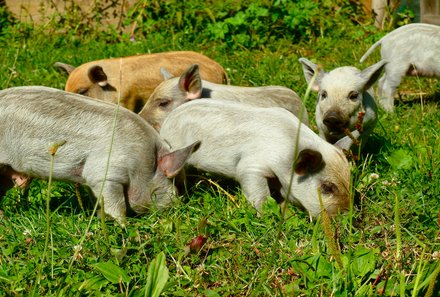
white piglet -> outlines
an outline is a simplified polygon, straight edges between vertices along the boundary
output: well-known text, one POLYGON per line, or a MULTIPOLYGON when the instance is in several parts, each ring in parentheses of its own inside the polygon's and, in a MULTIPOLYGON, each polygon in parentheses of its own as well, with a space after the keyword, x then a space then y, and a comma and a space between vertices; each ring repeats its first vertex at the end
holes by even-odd
POLYGON ((281 86, 244 87, 240 86, 224 85, 212 83, 201 79, 198 65, 195 64, 190 67, 178 77, 173 77, 167 73, 165 69, 162 69, 162 73, 166 79, 156 88, 139 114, 143 118, 159 130, 161 124, 169 112, 178 106, 184 103, 195 99, 206 98, 227 101, 242 102, 253 106, 264 107, 282 107, 298 117, 302 117, 304 123, 308 126, 308 119, 307 112, 299 96, 291 89, 281 86))
POLYGON ((320 136, 329 142, 334 143, 346 136, 346 131, 360 130, 361 134, 360 138, 361 146, 365 144, 367 138, 375 127, 377 120, 377 107, 373 97, 369 91, 370 87, 374 84, 379 77, 386 62, 381 61, 367 68, 362 71, 354 67, 347 66, 337 68, 329 72, 325 71, 310 61, 304 58, 300 58, 304 74, 307 82, 311 84, 312 78, 316 73, 316 78, 312 86, 312 90, 318 92, 318 99, 315 113, 316 121, 319 131, 320 136))
MULTIPOLYGON (((276 199, 283 198, 302 207, 315 217, 321 213, 319 197, 321 195, 324 207, 331 215, 348 208, 350 199, 350 166, 342 150, 318 137, 314 132, 304 125, 292 114, 281 108, 262 108, 240 103, 209 99, 193 101, 182 105, 173 110, 166 118, 160 131, 161 136, 173 147, 180 147, 200 139, 201 145, 189 158, 187 164, 200 170, 232 178, 238 181, 247 199, 257 210, 261 210, 262 205, 270 194, 276 199), (298 135, 299 142, 295 143, 298 135), (270 185, 278 185, 271 188, 270 185)), ((351 139, 344 139, 344 145, 351 144, 351 139)))
POLYGON ((171 152, 168 146, 151 126, 134 113, 120 106, 118 116, 115 120, 115 105, 55 89, 39 86, 9 88, 0 91, 0 177, 0 184, 3 191, 5 186, 11 185, 10 179, 38 177, 69 181, 83 184, 89 187, 97 199, 102 193, 104 212, 120 222, 124 222, 128 206, 137 213, 144 213, 152 206, 163 207, 169 205, 176 194, 176 190, 171 180, 179 171, 197 143, 171 152), (51 170, 51 151, 54 156, 53 170, 51 170))
POLYGON ((428 24, 413 23, 403 26, 396 29, 386 35, 370 47, 366 53, 360 59, 361 64, 378 46, 381 46, 381 59, 387 61, 384 76, 379 80, 378 97, 380 103, 385 111, 392 112, 394 109, 394 94, 401 81, 404 76, 440 77, 440 26, 428 24))

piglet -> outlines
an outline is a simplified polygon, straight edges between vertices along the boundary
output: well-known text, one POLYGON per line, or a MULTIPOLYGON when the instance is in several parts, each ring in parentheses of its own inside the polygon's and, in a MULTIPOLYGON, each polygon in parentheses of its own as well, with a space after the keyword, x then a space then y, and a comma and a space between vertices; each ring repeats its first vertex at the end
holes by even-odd
MULTIPOLYGON (((261 210, 264 201, 271 195, 280 202, 284 199, 302 207, 315 217, 324 209, 333 215, 348 208, 350 199, 350 166, 342 150, 322 139, 306 126, 300 123, 299 119, 283 108, 266 108, 256 107, 241 103, 209 99, 193 101, 182 105, 171 112, 164 121, 160 131, 161 136, 173 147, 180 147, 201 140, 200 147, 189 158, 187 164, 200 170, 235 179, 240 185, 246 198, 257 210, 261 210), (320 196, 324 205, 320 206, 320 196)), ((351 139, 343 139, 344 145, 352 145, 351 139)))
POLYGON ((36 177, 45 179, 49 177, 52 155, 54 159, 52 175, 54 179, 80 183, 89 187, 98 199, 102 193, 104 212, 123 224, 128 206, 137 213, 143 213, 151 206, 163 207, 170 204, 177 191, 170 179, 178 173, 193 150, 197 143, 191 143, 186 147, 172 152, 154 129, 137 115, 126 109, 112 104, 90 99, 83 96, 45 87, 33 86, 11 88, 0 91, 0 167, 7 176, 18 174, 24 176, 36 177))
POLYGON ((335 143, 346 135, 347 131, 352 131, 358 128, 361 132, 360 141, 360 146, 364 145, 368 137, 375 127, 377 120, 377 106, 372 95, 368 90, 376 81, 379 77, 386 63, 385 61, 381 61, 361 71, 357 68, 348 66, 340 67, 328 72, 318 68, 318 66, 305 58, 300 58, 300 60, 306 80, 310 85, 315 74, 316 78, 311 86, 312 90, 318 92, 318 99, 315 114, 317 124, 320 136, 331 143, 335 143))
POLYGON ((440 26, 428 24, 415 23, 400 27, 392 31, 373 44, 361 58, 360 63, 364 62, 369 55, 379 46, 381 46, 381 58, 387 61, 385 68, 385 75, 379 80, 378 95, 379 101, 384 110, 390 112, 394 111, 394 94, 401 81, 402 77, 409 76, 440 77, 440 26))
POLYGON ((206 81, 201 79, 198 65, 196 64, 190 67, 178 77, 174 77, 167 72, 166 69, 162 68, 162 73, 165 79, 154 91, 141 111, 139 115, 150 123, 158 130, 166 115, 178 106, 186 102, 196 99, 203 98, 207 98, 219 100, 239 102, 261 107, 282 107, 298 117, 302 117, 304 124, 308 125, 308 119, 307 112, 299 96, 292 90, 288 88, 280 86, 246 87, 217 84, 206 81))

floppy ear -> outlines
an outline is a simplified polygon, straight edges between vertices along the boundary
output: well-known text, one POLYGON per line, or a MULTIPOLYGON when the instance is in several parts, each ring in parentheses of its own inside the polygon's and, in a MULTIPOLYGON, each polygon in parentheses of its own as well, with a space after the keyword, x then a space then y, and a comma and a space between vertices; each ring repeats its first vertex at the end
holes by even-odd
POLYGON ((306 175, 306 174, 314 172, 320 169, 324 164, 321 153, 317 151, 309 149, 305 149, 301 151, 300 151, 294 165, 294 170, 296 174, 301 175, 306 175))
POLYGON ((164 149, 161 149, 158 154, 158 162, 157 160, 158 168, 167 178, 171 178, 176 176, 183 167, 184 167, 185 163, 190 156, 200 145, 201 141, 197 141, 192 144, 188 146, 181 149, 170 152, 164 149))
POLYGON ((363 70, 360 74, 361 78, 365 81, 363 90, 365 91, 369 89, 378 79, 381 75, 382 71, 387 63, 385 60, 382 60, 377 63, 363 70))
POLYGON ((315 73, 317 73, 314 81, 312 87, 311 85, 311 90, 318 92, 320 89, 319 82, 321 78, 325 73, 321 68, 320 71, 318 65, 317 65, 305 58, 300 58, 299 61, 302 65, 303 72, 306 80, 308 84, 310 84, 315 73))
POLYGON ((108 84, 107 77, 101 66, 97 65, 90 67, 88 71, 88 76, 92 83, 97 83, 99 86, 104 87, 108 84))
POLYGON ((165 79, 163 80, 167 80, 174 77, 166 68, 162 67, 160 67, 160 72, 162 76, 165 79))
POLYGON ((348 136, 346 136, 337 141, 334 145, 335 146, 342 150, 350 150, 351 147, 354 143, 359 137, 360 136, 360 132, 358 130, 354 130, 351 134, 352 137, 348 136))
POLYGON ((75 70, 76 67, 75 67, 71 65, 59 62, 57 62, 53 65, 63 71, 67 74, 69 75, 73 70, 75 70))
POLYGON ((180 77, 179 82, 179 86, 180 90, 184 91, 186 94, 187 99, 191 100, 192 99, 197 99, 201 97, 202 91, 202 82, 200 76, 199 70, 199 66, 196 64, 194 64, 188 68, 180 77))

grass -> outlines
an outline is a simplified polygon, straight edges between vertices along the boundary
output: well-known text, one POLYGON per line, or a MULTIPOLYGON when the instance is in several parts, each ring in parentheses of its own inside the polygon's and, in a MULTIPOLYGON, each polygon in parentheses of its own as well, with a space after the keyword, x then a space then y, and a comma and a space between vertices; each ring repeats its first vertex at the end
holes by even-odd
MULTIPOLYGON (((407 78, 399 88, 403 96, 397 103, 395 114, 379 113, 379 122, 360 159, 353 167, 352 180, 354 203, 351 211, 332 220, 323 217, 311 222, 306 213, 289 204, 283 217, 273 199, 264 205, 265 215, 257 218, 256 212, 246 201, 236 185, 228 181, 205 178, 190 189, 190 194, 168 209, 159 212, 154 210, 142 217, 129 218, 125 230, 113 221, 106 221, 104 227, 98 218, 89 216, 92 211, 87 190, 60 182, 53 182, 50 191, 50 212, 46 211, 47 181, 33 180, 27 196, 13 188, 0 202, 4 212, 0 220, 0 296, 45 295, 49 296, 108 295, 148 296, 163 285, 163 295, 175 296, 436 296, 440 289, 438 278, 440 264, 439 201, 440 122, 438 80, 407 78), (208 239, 199 251, 189 249, 190 241, 201 235, 208 239)), ((202 52, 216 60, 226 68, 233 85, 284 85, 304 96, 307 87, 298 60, 302 55, 322 64, 326 70, 349 64, 363 68, 377 61, 378 53, 369 57, 364 66, 358 63, 359 58, 371 44, 373 38, 324 36, 292 45, 287 38, 264 48, 247 50, 243 48, 232 51, 220 41, 196 44, 180 39, 154 41, 153 36, 135 41, 109 42, 105 39, 49 34, 37 32, 0 39, 0 88, 23 85, 42 85, 64 88, 65 77, 52 67, 56 60, 76 65, 92 60, 150 52, 188 49, 202 52)), ((313 129, 315 94, 307 105, 313 129)))

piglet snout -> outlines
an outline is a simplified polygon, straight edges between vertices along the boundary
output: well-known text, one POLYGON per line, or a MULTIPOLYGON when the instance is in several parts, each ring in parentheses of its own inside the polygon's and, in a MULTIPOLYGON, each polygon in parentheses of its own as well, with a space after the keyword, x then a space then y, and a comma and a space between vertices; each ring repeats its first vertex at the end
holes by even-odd
POLYGON ((340 132, 342 132, 345 127, 347 126, 347 122, 342 116, 340 112, 334 111, 330 111, 325 114, 325 115, 323 120, 324 124, 328 127, 329 131, 340 132))

